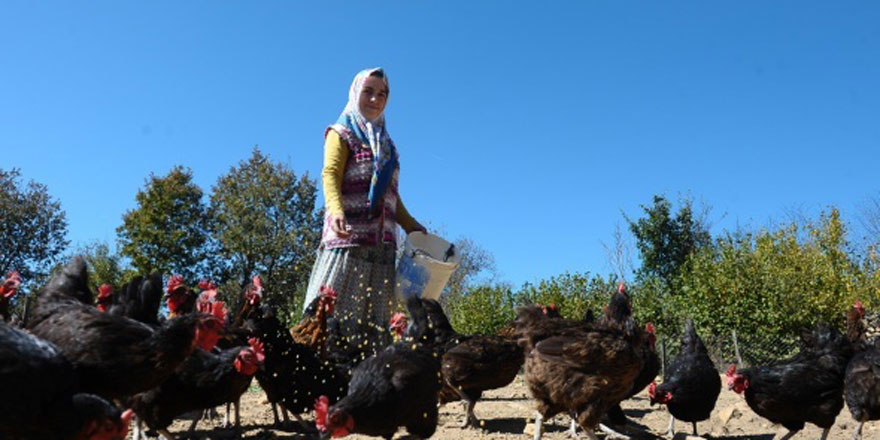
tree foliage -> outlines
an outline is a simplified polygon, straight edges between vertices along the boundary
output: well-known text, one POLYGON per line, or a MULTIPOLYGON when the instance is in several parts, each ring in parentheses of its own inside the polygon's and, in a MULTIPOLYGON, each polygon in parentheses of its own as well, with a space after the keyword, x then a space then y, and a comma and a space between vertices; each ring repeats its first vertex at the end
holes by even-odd
POLYGON ((636 241, 636 245, 641 257, 641 265, 637 274, 641 278, 657 277, 664 282, 667 289, 671 292, 674 281, 688 257, 698 249, 711 244, 711 238, 703 219, 696 216, 693 210, 693 202, 689 199, 681 200, 679 209, 673 218, 671 203, 663 196, 655 195, 652 206, 641 205, 646 217, 635 220, 626 219, 636 241))
POLYGON ((121 254, 131 259, 131 265, 141 273, 156 271, 181 274, 187 279, 193 279, 207 270, 210 223, 201 188, 193 182, 192 170, 177 165, 165 176, 150 175, 143 189, 136 194, 137 208, 127 211, 123 216, 123 224, 117 228, 118 240, 121 247, 121 254))
POLYGON ((705 248, 694 256, 681 278, 680 310, 712 332, 734 329, 740 334, 761 333, 796 335, 802 327, 810 327, 820 320, 841 327, 844 314, 856 298, 876 303, 865 283, 867 279, 857 263, 850 260, 847 251, 846 232, 837 210, 833 209, 830 213, 822 215, 818 222, 804 225, 790 224, 774 231, 764 231, 719 239, 714 247, 705 248), (798 239, 801 229, 806 229, 808 239, 804 242, 798 239))
POLYGON ((7 171, 0 169, 0 247, 0 272, 4 275, 11 270, 18 270, 26 284, 35 282, 39 284, 66 247, 67 220, 59 202, 51 197, 46 186, 33 181, 23 183, 18 168, 7 171))
POLYGON ((287 317, 297 316, 314 258, 314 252, 320 239, 323 213, 316 209, 316 182, 307 175, 297 177, 293 170, 281 163, 273 162, 255 147, 250 158, 241 162, 219 178, 211 196, 210 209, 214 226, 214 235, 224 262, 222 273, 242 286, 255 274, 260 274, 270 301, 283 308, 287 317))

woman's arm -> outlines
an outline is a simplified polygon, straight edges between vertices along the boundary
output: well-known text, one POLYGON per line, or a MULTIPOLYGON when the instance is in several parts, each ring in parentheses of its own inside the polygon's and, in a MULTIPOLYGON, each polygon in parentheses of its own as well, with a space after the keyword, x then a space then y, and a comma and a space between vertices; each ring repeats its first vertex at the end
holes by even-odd
POLYGON ((348 149, 337 132, 331 129, 327 132, 324 149, 324 165, 322 171, 322 184, 325 201, 325 207, 331 215, 331 229, 341 237, 346 237, 351 234, 347 231, 347 223, 345 222, 341 191, 345 166, 349 155, 348 149))
POLYGON ((413 218, 406 208, 398 194, 396 209, 396 221, 403 228, 406 233, 410 233, 414 231, 420 231, 427 233, 426 228, 413 218))

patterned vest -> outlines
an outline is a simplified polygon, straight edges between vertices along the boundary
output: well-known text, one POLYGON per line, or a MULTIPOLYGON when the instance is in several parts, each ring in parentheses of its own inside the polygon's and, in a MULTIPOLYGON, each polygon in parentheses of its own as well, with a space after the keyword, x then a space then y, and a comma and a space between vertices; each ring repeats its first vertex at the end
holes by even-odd
POLYGON ((346 221, 351 227, 352 236, 345 238, 339 237, 330 227, 330 215, 328 210, 325 214, 322 236, 322 245, 327 249, 374 245, 382 242, 396 244, 396 208, 398 196, 398 181, 399 167, 395 171, 383 197, 383 208, 380 213, 370 214, 368 195, 373 172, 373 157, 372 150, 366 146, 347 128, 339 124, 335 124, 326 129, 336 131, 349 149, 349 156, 346 162, 342 181, 341 198, 346 221))

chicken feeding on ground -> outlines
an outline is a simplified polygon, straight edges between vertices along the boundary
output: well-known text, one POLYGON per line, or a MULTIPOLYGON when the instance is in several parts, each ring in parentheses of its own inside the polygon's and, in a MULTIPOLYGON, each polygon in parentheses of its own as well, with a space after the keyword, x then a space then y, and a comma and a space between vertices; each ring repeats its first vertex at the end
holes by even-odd
POLYGON ((321 359, 327 359, 327 319, 333 312, 337 294, 333 288, 328 286, 321 286, 320 290, 321 294, 307 307, 304 313, 305 317, 295 326, 290 329, 291 336, 295 342, 308 346, 315 349, 321 359))
POLYGON ((849 313, 847 321, 847 334, 857 351, 848 364, 845 374, 845 400, 852 417, 858 422, 854 435, 854 440, 860 439, 862 430, 865 422, 880 419, 880 347, 876 344, 868 344, 865 340, 865 326, 862 320, 865 314, 864 306, 858 300, 849 313))
POLYGON ((408 319, 405 314, 401 312, 396 312, 398 313, 393 314, 389 322, 389 330, 392 335, 392 339, 393 343, 400 342, 403 338, 405 334, 406 328, 408 324, 408 319))
POLYGON ((461 427, 480 427, 480 422, 474 414, 475 405, 485 391, 504 387, 511 383, 518 373, 524 362, 523 350, 512 340, 496 336, 462 335, 454 331, 439 302, 432 300, 422 300, 435 336, 434 344, 442 348, 441 372, 445 383, 439 395, 439 403, 443 404, 454 401, 463 400, 466 411, 466 417, 461 427))
POLYGON ((726 374, 728 387, 737 393, 744 394, 747 403, 754 412, 775 424, 780 424, 789 430, 780 440, 786 440, 804 427, 807 422, 814 424, 823 429, 822 440, 826 438, 844 404, 843 393, 845 371, 852 354, 851 344, 841 333, 824 325, 819 325, 815 330, 802 332, 802 347, 800 352, 791 359, 767 366, 757 366, 740 370, 731 364, 726 374))
POLYGON ((647 338, 630 318, 620 321, 618 327, 606 326, 558 318, 545 318, 542 310, 536 306, 526 306, 518 309, 515 323, 525 345, 535 347, 528 352, 525 363, 525 377, 529 390, 537 405, 534 435, 535 440, 541 439, 544 420, 564 411, 573 417, 591 439, 597 438, 594 432, 603 416, 612 407, 628 396, 642 364, 639 354, 641 346, 648 343, 647 338))
POLYGON ((91 302, 93 296, 88 287, 88 277, 84 260, 77 255, 44 289, 37 300, 29 327, 32 333, 56 345, 74 366, 83 390, 112 399, 128 396, 154 388, 166 380, 181 363, 199 346, 209 350, 216 341, 222 324, 212 316, 192 314, 167 321, 157 328, 125 317, 100 312, 91 302))
POLYGON ((295 343, 289 331, 275 315, 272 307, 265 304, 260 305, 257 299, 258 306, 249 309, 244 326, 264 344, 265 354, 264 368, 256 374, 256 378, 272 406, 274 422, 277 427, 280 423, 276 406, 281 405, 285 425, 288 421, 286 411, 292 412, 301 424, 305 424, 299 414, 310 411, 312 404, 317 397, 323 394, 329 395, 334 401, 346 394, 349 375, 338 369, 329 361, 321 360, 314 349, 305 345, 295 343))
POLYGON ((692 423, 693 435, 697 436, 697 422, 707 420, 714 408, 721 389, 721 380, 719 374, 695 328, 692 320, 688 319, 681 340, 681 351, 668 367, 661 385, 653 383, 649 386, 649 396, 652 404, 666 404, 671 415, 668 432, 670 438, 674 436, 674 419, 692 423))
POLYGON ((10 271, 7 275, 6 279, 0 285, 0 315, 3 321, 9 321, 10 315, 9 307, 11 300, 16 294, 21 283, 21 279, 20 274, 16 271, 10 271))
POLYGON ((14 328, 4 323, 0 323, 0 388, 7 397, 0 400, 0 438, 7 440, 31 440, 42 439, 65 440, 125 440, 132 413, 131 409, 123 412, 106 400, 96 395, 81 393, 73 365, 63 357, 57 347, 32 335, 14 328))
MULTIPOLYGON (((237 401, 250 385, 254 375, 264 361, 264 352, 262 344, 256 339, 251 339, 248 346, 237 347, 214 353, 202 350, 194 351, 170 378, 154 389, 135 395, 131 400, 131 405, 138 417, 138 423, 133 440, 140 440, 145 437, 140 422, 144 422, 151 429, 157 430, 166 440, 175 438, 166 430, 174 418, 190 411, 207 409, 232 401, 237 401)), ((199 420, 197 417, 189 428, 190 433, 194 430, 199 420)), ((236 411, 235 426, 240 426, 240 420, 236 411)))
POLYGON ((401 342, 395 343, 357 365, 353 371, 347 395, 333 405, 326 396, 321 396, 315 403, 316 425, 322 433, 322 437, 341 437, 355 433, 391 439, 400 426, 404 426, 409 434, 423 439, 432 436, 436 429, 438 413, 437 403, 438 393, 441 387, 440 359, 431 343, 434 335, 419 297, 410 297, 406 303, 411 322, 407 334, 411 336, 401 342))

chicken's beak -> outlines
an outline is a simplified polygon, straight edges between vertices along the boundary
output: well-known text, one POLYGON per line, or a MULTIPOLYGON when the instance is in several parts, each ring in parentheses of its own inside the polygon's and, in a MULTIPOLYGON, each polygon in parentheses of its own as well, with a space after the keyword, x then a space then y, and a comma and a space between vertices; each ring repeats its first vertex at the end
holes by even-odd
POLYGON ((330 430, 326 430, 328 431, 320 431, 318 432, 318 436, 319 440, 330 440, 331 438, 331 434, 330 430))

